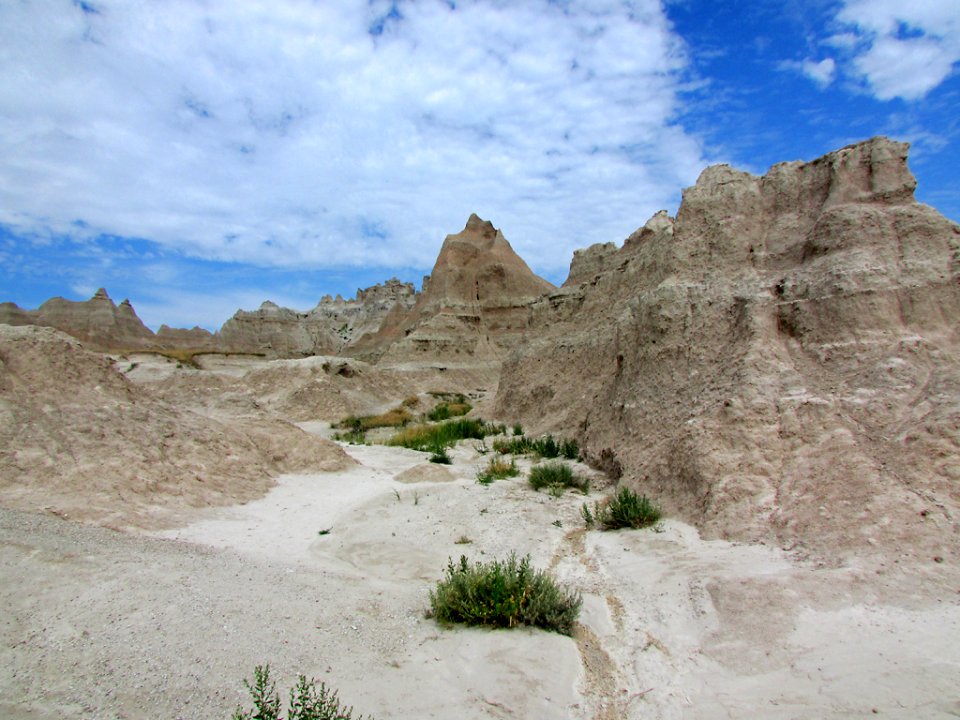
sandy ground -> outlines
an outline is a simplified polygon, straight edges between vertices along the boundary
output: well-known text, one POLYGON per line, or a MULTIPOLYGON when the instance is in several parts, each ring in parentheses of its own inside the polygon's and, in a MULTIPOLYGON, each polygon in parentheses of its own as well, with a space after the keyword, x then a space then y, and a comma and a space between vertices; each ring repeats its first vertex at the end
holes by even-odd
POLYGON ((668 519, 658 531, 584 532, 578 511, 584 497, 571 493, 559 499, 531 491, 520 478, 482 486, 474 482, 476 467, 486 460, 465 442, 448 470, 425 464, 426 454, 375 446, 347 448, 361 464, 345 472, 284 477, 266 497, 246 505, 194 512, 177 529, 150 536, 135 536, 66 522, 53 517, 0 509, 0 716, 11 720, 59 718, 226 718, 245 697, 241 682, 257 664, 269 663, 283 693, 300 671, 338 688, 342 699, 377 718, 845 718, 850 717, 943 718, 960 716, 960 594, 886 592, 874 569, 826 569, 802 564, 779 549, 701 540, 695 529, 668 519), (585 595, 581 624, 573 639, 538 631, 495 631, 442 628, 424 616, 429 592, 450 558, 491 559, 512 552, 527 554, 585 595))

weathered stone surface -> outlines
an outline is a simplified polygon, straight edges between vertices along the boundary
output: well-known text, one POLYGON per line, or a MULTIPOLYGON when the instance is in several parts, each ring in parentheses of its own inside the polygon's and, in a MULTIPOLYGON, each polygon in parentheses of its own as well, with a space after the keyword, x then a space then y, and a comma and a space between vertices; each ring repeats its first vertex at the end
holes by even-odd
POLYGON ((675 221, 659 213, 614 256, 604 255, 602 273, 543 298, 535 305, 534 334, 505 364, 496 405, 500 416, 535 430, 574 430, 592 461, 621 472, 623 482, 665 502, 669 511, 696 523, 710 535, 744 539, 770 538, 828 555, 902 546, 928 559, 956 549, 960 495, 960 228, 929 207, 915 202, 906 145, 877 137, 806 163, 782 163, 760 178, 723 166, 708 168, 685 194, 675 221), (943 532, 928 532, 931 521, 943 526, 943 532))
POLYGON ((0 496, 5 506, 29 509, 51 508, 74 519, 116 526, 156 527, 173 509, 224 504, 260 497, 280 473, 340 469, 354 462, 335 444, 308 434, 289 423, 252 413, 240 420, 217 419, 183 408, 178 400, 168 401, 129 381, 106 356, 88 350, 78 340, 51 328, 0 326, 0 496))
POLYGON ((413 307, 407 313, 397 309, 389 315, 378 332, 361 339, 347 350, 359 356, 373 359, 381 357, 390 362, 422 361, 444 363, 498 362, 519 336, 529 329, 530 305, 544 293, 554 290, 554 286, 535 275, 514 251, 501 232, 488 222, 472 214, 463 231, 445 239, 436 263, 413 307))
POLYGON ((365 334, 375 332, 394 308, 407 309, 413 305, 417 293, 413 285, 393 278, 385 283, 357 291, 355 299, 345 300, 341 297, 324 296, 315 308, 304 313, 281 307, 267 300, 256 312, 239 311, 222 327, 217 335, 218 348, 222 351, 253 353, 286 358, 338 354, 354 340, 365 334))
POLYGON ((83 341, 93 348, 104 350, 129 350, 155 347, 157 343, 154 333, 142 323, 129 301, 125 300, 117 307, 104 289, 100 288, 90 300, 77 302, 58 297, 48 300, 36 310, 22 310, 12 303, 4 303, 0 309, 0 323, 11 325, 37 325, 57 328, 83 341))

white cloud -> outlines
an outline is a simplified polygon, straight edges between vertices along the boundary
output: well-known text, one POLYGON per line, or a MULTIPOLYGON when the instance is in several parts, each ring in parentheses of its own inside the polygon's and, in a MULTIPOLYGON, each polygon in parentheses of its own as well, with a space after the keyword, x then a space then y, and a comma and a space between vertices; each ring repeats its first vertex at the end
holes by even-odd
POLYGON ((396 2, 358 2, 137 0, 47 1, 0 3, 0 221, 25 233, 111 234, 145 238, 199 257, 265 264, 318 267, 343 264, 428 267, 445 233, 458 231, 471 211, 494 221, 534 267, 557 271, 577 246, 623 238, 654 211, 673 202, 678 188, 693 181, 703 164, 700 144, 673 123, 684 54, 657 1, 508 3, 497 0, 396 2))
POLYGON ((806 60, 801 63, 802 72, 822 87, 830 84, 833 80, 835 72, 835 61, 831 58, 826 58, 818 62, 810 60, 806 60))
MULTIPOLYGON (((960 61, 960 8, 955 0, 925 0, 905 3, 900 0, 846 0, 836 19, 854 30, 859 43, 847 45, 854 48, 850 71, 864 82, 878 99, 887 100, 899 97, 905 100, 919 100, 943 82, 953 71, 953 66, 960 61)), ((833 37, 850 39, 849 33, 833 37)))
POLYGON ((808 59, 799 62, 795 61, 785 61, 780 64, 781 68, 793 70, 802 74, 812 80, 821 87, 825 87, 831 84, 835 76, 836 64, 833 58, 826 58, 818 62, 808 59))

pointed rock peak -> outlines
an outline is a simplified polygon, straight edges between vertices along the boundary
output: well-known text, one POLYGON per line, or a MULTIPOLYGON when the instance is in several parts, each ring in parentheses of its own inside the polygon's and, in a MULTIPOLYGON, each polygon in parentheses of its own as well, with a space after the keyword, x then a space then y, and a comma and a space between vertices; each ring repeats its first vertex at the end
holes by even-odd
POLYGON ((268 310, 279 309, 279 306, 275 303, 268 300, 261 303, 260 310, 268 310))
POLYGON ((498 231, 491 222, 481 219, 474 213, 469 218, 462 234, 473 234, 488 238, 496 236, 498 231))
POLYGON ((99 288, 91 299, 92 300, 105 300, 110 301, 110 298, 105 288, 99 288))

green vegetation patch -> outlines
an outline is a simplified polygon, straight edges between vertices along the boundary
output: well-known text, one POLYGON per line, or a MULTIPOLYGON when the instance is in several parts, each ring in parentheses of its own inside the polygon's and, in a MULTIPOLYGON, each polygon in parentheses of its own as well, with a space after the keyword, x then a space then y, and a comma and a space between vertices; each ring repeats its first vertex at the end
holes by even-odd
POLYGON ((430 594, 430 610, 427 616, 436 618, 439 622, 509 628, 526 625, 570 635, 581 608, 582 600, 580 594, 560 587, 548 573, 531 568, 529 555, 519 560, 514 553, 507 560, 470 564, 466 556, 461 556, 458 565, 449 560, 445 576, 430 594))
POLYGON ((578 459, 579 453, 579 448, 576 441, 567 439, 557 439, 551 435, 547 435, 540 438, 531 438, 515 435, 509 438, 502 438, 495 440, 493 446, 494 450, 502 454, 508 454, 523 455, 530 454, 549 459, 561 457, 572 460, 578 459))
MULTIPOLYGON (((290 691, 287 720, 352 720, 353 708, 342 704, 336 691, 330 691, 322 681, 317 688, 315 679, 307 680, 305 675, 300 675, 297 684, 290 691)), ((275 684, 269 677, 269 665, 255 667, 253 684, 244 679, 244 684, 250 693, 254 707, 252 711, 245 711, 239 706, 232 716, 232 720, 282 720, 281 711, 281 700, 275 684)), ((364 720, 363 716, 358 716, 356 720, 364 720)), ((371 716, 366 720, 374 720, 371 716)))
POLYGON ((581 514, 588 528, 596 526, 603 530, 610 530, 622 528, 629 528, 638 529, 655 525, 662 518, 662 512, 659 506, 645 496, 638 497, 636 493, 628 488, 622 486, 616 494, 605 504, 595 503, 592 512, 585 502, 581 508, 581 514))
POLYGON ((425 424, 411 425, 406 427, 388 440, 386 444, 392 446, 400 446, 416 450, 431 452, 436 452, 438 447, 450 447, 460 440, 467 439, 474 439, 481 440, 489 435, 501 434, 503 430, 502 426, 484 422, 480 419, 461 418, 433 425, 425 424))
POLYGON ((432 410, 427 414, 427 418, 432 421, 442 421, 454 417, 466 415, 473 408, 468 402, 441 402, 432 410))
POLYGON ((562 493, 566 488, 576 488, 585 493, 589 491, 589 481, 576 475, 570 467, 562 462, 550 462, 535 466, 530 470, 529 482, 536 491, 545 488, 558 495, 562 493))
POLYGON ((492 483, 495 480, 518 476, 520 471, 515 462, 512 458, 509 462, 505 459, 500 457, 492 457, 484 468, 479 471, 477 475, 477 482, 484 485, 492 483))
POLYGON ((406 408, 401 406, 377 415, 349 416, 335 424, 334 428, 343 429, 355 432, 364 432, 372 429, 386 427, 403 427, 413 420, 413 416, 406 408))

